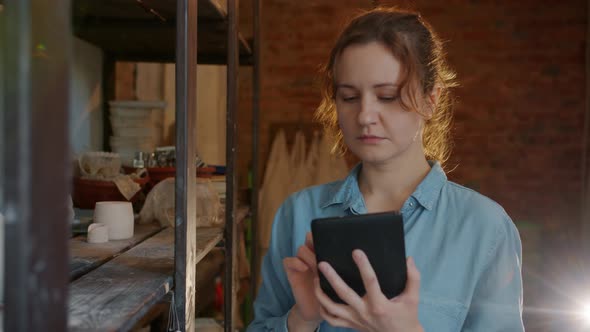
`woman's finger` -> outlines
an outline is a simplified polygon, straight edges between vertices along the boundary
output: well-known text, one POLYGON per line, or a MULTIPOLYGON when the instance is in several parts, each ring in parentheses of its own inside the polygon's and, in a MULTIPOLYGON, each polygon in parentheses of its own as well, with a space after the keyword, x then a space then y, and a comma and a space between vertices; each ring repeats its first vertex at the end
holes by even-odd
POLYGON ((314 291, 317 299, 320 304, 320 308, 323 310, 325 318, 324 319, 330 318, 330 320, 336 324, 341 324, 339 325, 333 325, 332 323, 330 324, 334 326, 351 327, 352 325, 350 318, 354 317, 354 313, 350 306, 333 302, 323 291, 320 285, 319 279, 317 276, 314 280, 314 291))
POLYGON ((318 266, 319 269, 330 284, 336 293, 343 301, 357 310, 357 311, 362 312, 364 304, 362 298, 351 288, 346 284, 332 267, 326 262, 320 262, 318 266))
POLYGON ((367 295, 367 297, 369 304, 372 308, 378 308, 383 306, 383 302, 387 301, 387 299, 383 294, 378 281, 376 274, 369 261, 367 255, 361 250, 357 249, 353 251, 353 258, 360 272, 367 295))
POLYGON ((306 234, 306 238, 305 245, 308 247, 315 253, 315 249, 314 247, 312 234, 311 232, 307 232, 306 234))
POLYGON ((302 260, 296 257, 288 257, 283 259, 283 263, 285 270, 293 270, 299 272, 306 272, 310 269, 309 268, 302 260))
POLYGON ((335 327, 352 328, 345 319, 340 318, 331 314, 322 306, 320 306, 320 316, 332 326, 335 327))
POLYGON ((297 257, 299 258, 309 267, 316 273, 317 273, 317 263, 315 253, 310 250, 310 248, 305 245, 301 245, 303 246, 300 246, 297 252, 297 257))
POLYGON ((418 270, 412 257, 407 258, 407 276, 408 276, 405 288, 401 295, 402 296, 412 299, 417 303, 419 299, 420 279, 420 274, 418 270))

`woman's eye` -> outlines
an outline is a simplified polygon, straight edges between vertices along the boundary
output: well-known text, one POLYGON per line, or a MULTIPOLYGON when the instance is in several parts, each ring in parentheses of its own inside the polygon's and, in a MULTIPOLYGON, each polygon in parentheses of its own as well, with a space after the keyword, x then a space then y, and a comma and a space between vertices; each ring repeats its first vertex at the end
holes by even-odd
POLYGON ((378 98, 380 99, 379 100, 386 102, 392 102, 396 100, 397 100, 398 97, 396 96, 382 96, 378 98))
POLYGON ((358 97, 356 96, 342 96, 341 99, 345 102, 352 102, 358 99, 358 97))

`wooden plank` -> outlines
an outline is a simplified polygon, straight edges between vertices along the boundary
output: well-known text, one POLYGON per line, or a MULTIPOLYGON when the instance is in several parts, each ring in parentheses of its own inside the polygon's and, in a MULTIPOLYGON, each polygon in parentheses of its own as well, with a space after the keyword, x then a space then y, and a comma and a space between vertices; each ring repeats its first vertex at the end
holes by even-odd
MULTIPOLYGON (((118 18, 139 19, 146 19, 161 20, 158 16, 144 9, 137 1, 121 0, 103 0, 99 1, 89 0, 72 0, 72 6, 74 17, 81 17, 85 18, 98 17, 118 18)), ((168 19, 175 16, 175 8, 176 2, 173 0, 160 0, 156 1, 150 0, 141 0, 147 7, 154 10, 159 15, 165 19, 168 19)))
MULTIPOLYGON (((174 62, 174 44, 175 22, 167 23, 152 22, 114 21, 105 19, 95 21, 75 23, 74 30, 75 35, 80 38, 92 43, 117 57, 134 55, 157 59, 161 58, 169 62, 174 62)), ((226 61, 226 47, 225 38, 228 31, 223 21, 205 21, 198 24, 198 28, 201 32, 198 36, 198 60, 205 59, 216 57, 222 61, 226 61)), ((244 38, 240 36, 240 54, 245 58, 251 54, 250 46, 244 38)))
POLYGON ((126 331, 132 328, 170 289, 174 267, 173 247, 174 239, 174 229, 167 228, 135 247, 75 281, 70 285, 69 318, 68 325, 70 331, 94 330, 107 331, 126 331))
MULTIPOLYGON (((142 62, 167 63, 174 63, 174 56, 167 54, 146 54, 139 52, 117 53, 116 57, 117 61, 142 62)), ((226 59, 224 55, 222 56, 215 54, 204 54, 200 51, 197 57, 198 64, 215 65, 226 65, 226 59)), ((248 55, 240 56, 240 65, 246 67, 252 65, 252 57, 248 55)))
MULTIPOLYGON (((92 18, 130 19, 137 20, 147 20, 162 21, 162 18, 168 21, 175 19, 176 15, 176 0, 142 0, 143 7, 135 1, 125 0, 103 0, 99 1, 91 0, 73 0, 72 3, 74 17, 87 19, 92 18), (148 8, 154 11, 148 11, 144 8, 148 8)), ((225 16, 225 4, 217 0, 198 0, 198 18, 223 20, 225 16)))
POLYGON ((96 244, 91 244, 86 241, 86 236, 78 236, 70 240, 70 279, 74 280, 103 264, 114 257, 129 249, 160 231, 162 227, 154 222, 150 224, 135 224, 134 237, 124 240, 110 241, 106 243, 96 244))
POLYGON ((197 230, 197 246, 196 263, 203 259, 208 252, 218 243, 222 240, 224 228, 214 227, 198 227, 197 230))
MULTIPOLYGON (((73 5, 73 19, 74 35, 95 45, 119 59, 165 62, 175 62, 175 31, 178 21, 175 13, 176 1, 142 0, 144 5, 158 13, 157 15, 147 11, 134 1, 124 0, 106 0, 102 1, 86 0, 74 0, 73 5), (163 21, 159 16, 166 18, 163 21)), ((226 13, 224 5, 212 0, 198 0, 198 30, 203 32, 198 34, 198 63, 212 63, 216 64, 225 63, 227 59, 227 32, 226 13)), ((239 35, 240 45, 240 53, 249 65, 252 51, 248 43, 243 37, 239 35)))

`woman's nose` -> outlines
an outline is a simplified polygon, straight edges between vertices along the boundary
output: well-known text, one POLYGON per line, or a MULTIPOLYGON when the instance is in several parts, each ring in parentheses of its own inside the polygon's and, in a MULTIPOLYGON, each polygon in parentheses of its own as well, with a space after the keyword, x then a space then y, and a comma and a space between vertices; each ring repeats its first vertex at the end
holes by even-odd
POLYGON ((375 106, 376 105, 366 98, 363 98, 360 104, 360 108, 358 116, 358 120, 360 125, 365 126, 375 124, 377 121, 378 116, 378 112, 375 106))

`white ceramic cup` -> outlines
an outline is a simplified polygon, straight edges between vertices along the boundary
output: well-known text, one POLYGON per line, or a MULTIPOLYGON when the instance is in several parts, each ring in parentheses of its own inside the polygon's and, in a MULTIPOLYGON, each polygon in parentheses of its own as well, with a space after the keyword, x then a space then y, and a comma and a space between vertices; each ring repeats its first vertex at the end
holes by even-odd
POLYGON ((134 216, 131 202, 113 201, 104 201, 102 202, 96 202, 94 212, 94 223, 104 223, 108 228, 108 236, 109 240, 119 240, 131 238, 133 236, 134 228, 134 216))
POLYGON ((102 223, 93 223, 89 225, 88 229, 87 242, 90 243, 103 243, 108 242, 109 239, 108 234, 108 226, 102 223))

